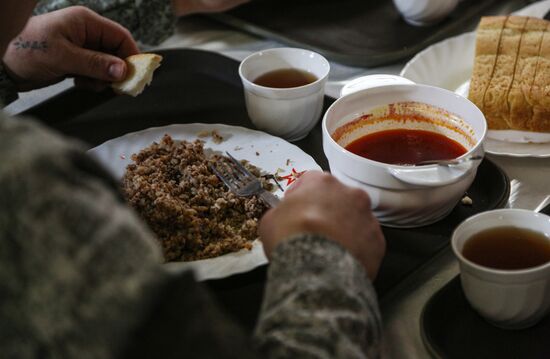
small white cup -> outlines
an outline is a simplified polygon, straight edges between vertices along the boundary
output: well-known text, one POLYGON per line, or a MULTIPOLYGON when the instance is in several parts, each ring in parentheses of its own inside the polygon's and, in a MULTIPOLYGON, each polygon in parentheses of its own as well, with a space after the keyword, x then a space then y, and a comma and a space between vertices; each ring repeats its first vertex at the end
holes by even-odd
POLYGON ((517 270, 501 270, 485 267, 472 262, 465 258, 462 254, 464 244, 475 234, 491 228, 510 226, 532 230, 544 234, 550 242, 550 217, 543 214, 521 209, 502 209, 480 213, 466 220, 455 229, 451 241, 453 250, 459 261, 462 287, 470 304, 481 316, 494 325, 506 329, 520 329, 532 326, 542 319, 550 310, 550 262, 536 267, 517 270))
POLYGON ((275 48, 257 52, 249 56, 242 61, 239 68, 239 74, 243 83, 247 110, 252 123, 259 129, 281 137, 289 141, 296 141, 305 138, 319 120, 323 109, 325 86, 330 69, 329 62, 322 56, 309 50, 294 48, 275 48), (317 80, 304 86, 288 88, 273 88, 261 86, 254 83, 257 78, 266 73, 276 70, 290 68, 305 71, 315 76, 317 80))

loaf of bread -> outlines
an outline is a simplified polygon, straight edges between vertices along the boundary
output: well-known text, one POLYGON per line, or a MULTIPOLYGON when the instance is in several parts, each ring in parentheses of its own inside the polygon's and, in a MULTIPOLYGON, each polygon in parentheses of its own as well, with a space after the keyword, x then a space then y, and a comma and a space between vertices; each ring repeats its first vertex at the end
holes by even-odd
POLYGON ((126 79, 120 82, 111 84, 116 93, 129 95, 135 97, 143 92, 144 88, 152 82, 154 71, 159 67, 162 60, 162 56, 155 54, 139 54, 128 57, 126 60, 127 66, 127 74, 126 79))
POLYGON ((469 98, 483 111, 490 129, 509 129, 542 132, 550 132, 550 22, 535 18, 515 16, 482 17, 477 31, 476 40, 476 53, 470 87, 469 98))

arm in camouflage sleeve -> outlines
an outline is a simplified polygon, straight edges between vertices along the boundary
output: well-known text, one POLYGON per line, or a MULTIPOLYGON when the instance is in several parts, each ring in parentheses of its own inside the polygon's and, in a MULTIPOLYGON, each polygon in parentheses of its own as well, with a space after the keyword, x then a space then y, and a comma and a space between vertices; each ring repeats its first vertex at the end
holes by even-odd
POLYGON ((25 119, 6 119, 0 111, 0 324, 0 356, 8 358, 112 358, 124 345, 125 336, 146 314, 152 295, 163 279, 160 273, 161 254, 146 227, 127 208, 121 198, 114 195, 117 184, 107 176, 97 175, 105 172, 82 152, 81 147, 49 132, 25 119))
POLYGON ((0 61, 0 106, 4 105, 8 105, 10 103, 14 101, 18 98, 18 95, 15 83, 11 80, 3 66, 3 65, 0 61))
POLYGON ((35 10, 35 14, 41 14, 72 6, 80 5, 88 7, 98 13, 119 23, 131 31, 136 40, 149 45, 154 45, 161 42, 173 33, 176 19, 173 13, 172 5, 170 0, 40 0, 35 10))
MULTIPOLYGON (((160 254, 152 239, 152 235, 114 193, 117 184, 76 146, 25 120, 7 120, 0 115, 0 195, 0 344, 5 357, 37 357, 49 353, 52 357, 109 358, 129 344, 134 347, 129 358, 152 357, 162 348, 166 355, 157 355, 162 358, 189 357, 191 347, 198 355, 192 357, 216 357, 253 358, 244 333, 216 308, 214 301, 189 278, 168 284, 159 272, 160 254), (139 327, 144 332, 130 344, 127 338, 139 327), (164 317, 158 315, 162 308, 166 308, 164 317), (147 322, 148 317, 156 321, 147 322)), ((334 358, 377 358, 380 339, 380 321, 375 293, 362 266, 341 246, 320 236, 301 235, 280 244, 273 252, 262 310, 255 337, 258 349, 267 357, 334 358)))
POLYGON ((362 266, 341 245, 318 236, 309 235, 296 237, 279 245, 272 255, 263 305, 256 331, 256 339, 260 351, 270 358, 375 358, 380 357, 381 321, 375 292, 362 266))

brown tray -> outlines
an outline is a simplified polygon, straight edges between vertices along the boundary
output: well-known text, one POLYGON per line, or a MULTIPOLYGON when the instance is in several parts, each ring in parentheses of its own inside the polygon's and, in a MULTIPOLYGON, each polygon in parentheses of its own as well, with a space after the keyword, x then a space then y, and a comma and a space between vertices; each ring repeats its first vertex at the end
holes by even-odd
MULTIPOLYGON (((93 147, 124 134, 148 128, 178 123, 222 123, 254 128, 246 113, 243 90, 238 73, 238 62, 215 53, 195 50, 168 50, 159 52, 164 56, 163 65, 156 73, 154 82, 143 94, 136 98, 115 95, 109 91, 98 94, 72 89, 28 111, 27 114, 38 118, 51 127, 67 135, 81 139, 93 147)), ((477 176, 468 192, 473 201, 473 206, 457 205, 450 215, 443 220, 429 226, 413 229, 382 228, 387 240, 388 249, 375 285, 382 300, 387 292, 448 245, 451 232, 464 219, 479 212, 504 206, 508 198, 510 187, 506 175, 492 162, 486 159, 480 165, 477 176)), ((247 273, 208 282, 222 304, 238 318, 246 328, 252 329, 261 302, 266 272, 266 265, 247 273)), ((321 123, 304 139, 295 144, 312 156, 323 169, 328 170, 328 163, 323 153, 321 123)), ((325 110, 335 99, 325 97, 325 110)))
POLYGON ((294 46, 306 48, 316 51, 337 62, 357 66, 374 66, 392 62, 410 57, 429 45, 450 36, 464 31, 475 24, 495 0, 462 0, 458 6, 446 19, 435 25, 420 27, 410 25, 403 20, 391 0, 295 0, 291 1, 279 0, 253 0, 249 3, 226 13, 210 15, 216 20, 251 33, 276 40, 294 46))

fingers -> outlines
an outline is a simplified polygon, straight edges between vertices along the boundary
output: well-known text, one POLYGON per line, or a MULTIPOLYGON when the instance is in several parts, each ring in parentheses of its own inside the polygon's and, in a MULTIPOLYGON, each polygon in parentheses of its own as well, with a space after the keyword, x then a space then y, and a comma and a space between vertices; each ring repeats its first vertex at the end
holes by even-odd
POLYGON ((127 68, 125 61, 115 56, 100 52, 79 48, 75 46, 69 45, 66 59, 64 65, 66 73, 82 77, 86 77, 107 82, 113 82, 125 79, 127 68))
MULTIPOLYGON (((67 67, 67 72, 76 75, 102 81, 111 82, 125 80, 127 68, 126 63, 121 59, 139 53, 138 47, 128 30, 120 25, 85 8, 79 7, 72 10, 82 19, 81 25, 85 27, 84 35, 72 46, 69 45, 69 53, 67 67)), ((88 81, 82 82, 85 87, 91 88, 96 90, 102 88, 101 84, 88 81)))
POLYGON ((128 30, 119 24, 111 20, 101 16, 86 8, 78 7, 73 10, 78 13, 82 20, 85 27, 84 36, 81 40, 83 42, 77 45, 94 50, 100 50, 104 52, 108 52, 117 56, 123 58, 136 54, 140 52, 137 44, 128 30))
MULTIPOLYGON (((137 45, 128 30, 116 23, 84 7, 74 7, 66 10, 67 13, 61 14, 66 18, 76 18, 80 19, 72 24, 77 27, 71 29, 67 35, 67 43, 64 61, 64 69, 67 74, 108 82, 122 81, 125 77, 127 69, 126 63, 122 59, 139 52, 137 45)), ((100 85, 84 81, 83 86, 97 89, 100 85)))
POLYGON ((304 173, 286 190, 285 195, 286 196, 294 192, 295 191, 305 183, 307 183, 311 181, 313 181, 317 178, 324 176, 324 172, 320 171, 307 171, 304 173))

